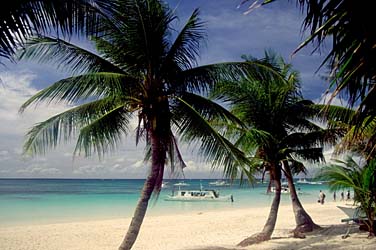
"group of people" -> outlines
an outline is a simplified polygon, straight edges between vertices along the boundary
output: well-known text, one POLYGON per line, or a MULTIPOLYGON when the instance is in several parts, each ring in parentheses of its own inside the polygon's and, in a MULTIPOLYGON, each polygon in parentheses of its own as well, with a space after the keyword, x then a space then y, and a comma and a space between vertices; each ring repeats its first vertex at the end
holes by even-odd
MULTIPOLYGON (((318 202, 322 204, 324 204, 326 195, 325 194, 321 189, 319 193, 319 198, 318 202)), ((346 194, 346 200, 346 201, 351 200, 350 191, 349 189, 346 194)), ((341 195, 341 201, 344 201, 345 200, 344 197, 344 193, 342 190, 341 195)), ((333 200, 336 201, 336 191, 334 191, 333 196, 333 200)))

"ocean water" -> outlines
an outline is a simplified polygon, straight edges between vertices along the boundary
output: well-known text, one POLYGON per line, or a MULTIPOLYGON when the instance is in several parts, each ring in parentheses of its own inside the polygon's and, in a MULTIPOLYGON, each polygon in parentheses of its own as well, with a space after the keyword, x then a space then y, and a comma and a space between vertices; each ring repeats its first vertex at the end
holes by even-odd
MULTIPOLYGON (((144 180, 136 179, 41 179, 0 179, 0 225, 37 224, 85 220, 121 218, 131 217, 137 203, 144 180)), ((205 179, 201 180, 195 179, 185 179, 184 182, 190 185, 181 189, 197 189, 201 186, 205 189, 217 189, 222 196, 232 194, 235 202, 193 202, 165 201, 164 197, 178 188, 172 184, 182 180, 165 180, 166 184, 159 196, 152 199, 149 204, 147 215, 172 214, 182 213, 190 211, 203 211, 221 209, 228 209, 248 207, 268 206, 272 203, 273 195, 266 195, 266 184, 259 183, 252 186, 246 185, 240 186, 237 182, 230 186, 213 187, 208 184, 214 180, 205 179)), ((303 203, 317 202, 319 191, 323 190, 326 194, 327 199, 332 200, 333 195, 329 191, 327 185, 297 184, 302 193, 298 196, 303 203)), ((281 204, 290 204, 290 196, 287 194, 282 194, 281 204)))

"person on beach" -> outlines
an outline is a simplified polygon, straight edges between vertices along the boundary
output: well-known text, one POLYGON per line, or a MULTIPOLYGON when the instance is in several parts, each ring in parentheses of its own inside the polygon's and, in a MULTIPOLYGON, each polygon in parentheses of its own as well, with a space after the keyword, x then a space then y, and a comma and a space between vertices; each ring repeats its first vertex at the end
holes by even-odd
POLYGON ((334 201, 336 201, 336 191, 334 191, 333 198, 334 201))
POLYGON ((319 195, 319 202, 323 205, 324 204, 325 196, 324 191, 323 193, 321 189, 319 195))
POLYGON ((350 190, 348 190, 347 193, 347 197, 346 201, 350 200, 350 190))
POLYGON ((341 195, 341 201, 344 201, 344 192, 342 190, 341 195))

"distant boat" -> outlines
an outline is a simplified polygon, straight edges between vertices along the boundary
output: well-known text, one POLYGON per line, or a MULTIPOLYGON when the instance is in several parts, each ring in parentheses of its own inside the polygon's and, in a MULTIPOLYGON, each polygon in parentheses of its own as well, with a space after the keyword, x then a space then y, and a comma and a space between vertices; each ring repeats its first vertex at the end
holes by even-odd
POLYGON ((225 182, 227 181, 221 180, 216 180, 218 181, 210 182, 209 181, 209 185, 212 186, 230 186, 230 183, 225 182))
POLYGON ((168 186, 168 184, 167 186, 168 182, 162 182, 162 183, 161 187, 164 188, 168 186))
POLYGON ((175 191, 172 195, 167 195, 167 197, 163 200, 170 201, 207 201, 214 202, 218 201, 225 202, 229 201, 233 202, 233 196, 231 195, 221 196, 218 191, 214 190, 180 190, 179 188, 179 191, 175 191))
POLYGON ((191 184, 186 183, 183 181, 173 184, 175 186, 180 186, 178 187, 183 186, 188 186, 191 184))
POLYGON ((324 183, 320 182, 312 181, 307 181, 304 177, 304 179, 299 179, 297 182, 297 183, 301 184, 305 184, 320 185, 324 183))

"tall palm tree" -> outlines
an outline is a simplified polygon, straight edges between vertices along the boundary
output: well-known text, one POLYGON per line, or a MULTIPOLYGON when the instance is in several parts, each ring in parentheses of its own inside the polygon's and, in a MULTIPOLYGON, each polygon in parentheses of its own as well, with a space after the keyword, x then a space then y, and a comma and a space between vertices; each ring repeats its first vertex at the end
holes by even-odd
POLYGON ((319 177, 329 181, 329 185, 332 190, 339 190, 345 188, 350 188, 354 190, 354 201, 360 203, 361 210, 365 213, 368 219, 363 222, 368 226, 369 233, 369 237, 375 236, 375 227, 374 223, 376 211, 376 160, 373 159, 363 166, 360 166, 351 156, 347 156, 345 160, 334 160, 334 163, 327 166, 319 173, 319 177))
POLYGON ((105 17, 108 11, 114 7, 115 2, 111 0, 67 0, 63 1, 59 0, 15 0, 3 5, 0 11, 0 57, 11 59, 13 54, 26 38, 39 34, 45 34, 53 31, 58 34, 65 35, 70 35, 74 33, 79 33, 94 34, 97 30, 96 26, 100 17, 105 17))
MULTIPOLYGON (((270 239, 275 226, 280 201, 281 189, 281 175, 283 168, 286 173, 291 173, 290 168, 294 168, 300 164, 299 158, 315 162, 323 160, 322 147, 323 143, 329 140, 329 137, 324 137, 325 131, 310 120, 312 111, 312 102, 303 99, 299 90, 299 80, 297 72, 292 70, 290 65, 286 64, 281 57, 277 57, 274 53, 267 52, 264 61, 280 72, 284 79, 276 79, 269 81, 257 81, 245 77, 235 82, 224 82, 216 87, 212 95, 230 105, 231 111, 245 124, 245 128, 230 129, 229 134, 238 146, 249 155, 254 155, 251 168, 268 170, 270 176, 270 180, 275 184, 276 190, 267 221, 261 233, 255 234, 238 244, 243 246, 270 239)), ((299 202, 297 195, 293 193, 293 204, 297 225, 297 231, 311 230, 317 227, 299 202)), ((292 180, 290 184, 294 189, 292 180)), ((251 61, 253 59, 245 58, 251 61)))
POLYGON ((83 152, 88 156, 95 152, 100 156, 118 146, 123 136, 129 134, 129 121, 134 114, 138 119, 138 125, 136 131, 136 145, 142 138, 146 143, 147 153, 145 158, 151 162, 150 172, 146 179, 128 231, 119 249, 131 249, 137 237, 152 194, 160 192, 165 166, 168 161, 172 168, 186 166, 178 147, 178 140, 199 144, 198 151, 208 161, 216 165, 220 165, 227 169, 233 169, 233 165, 241 165, 248 161, 244 154, 222 136, 219 132, 209 125, 209 121, 216 117, 226 123, 238 120, 233 115, 219 105, 205 97, 207 92, 221 79, 234 79, 244 72, 243 68, 254 71, 254 77, 264 78, 278 75, 261 62, 240 62, 216 64, 197 67, 196 61, 201 43, 205 37, 203 23, 199 18, 199 10, 194 11, 183 28, 172 41, 172 22, 176 18, 167 6, 156 0, 121 0, 109 19, 100 19, 103 36, 94 39, 99 55, 92 53, 60 39, 41 37, 30 40, 20 57, 64 66, 77 74, 61 80, 44 89, 31 98, 21 107, 21 112, 33 103, 46 102, 65 102, 73 104, 84 103, 34 126, 29 132, 25 147, 25 152, 44 153, 50 147, 56 147, 59 142, 66 141, 78 134, 75 153, 83 152))

